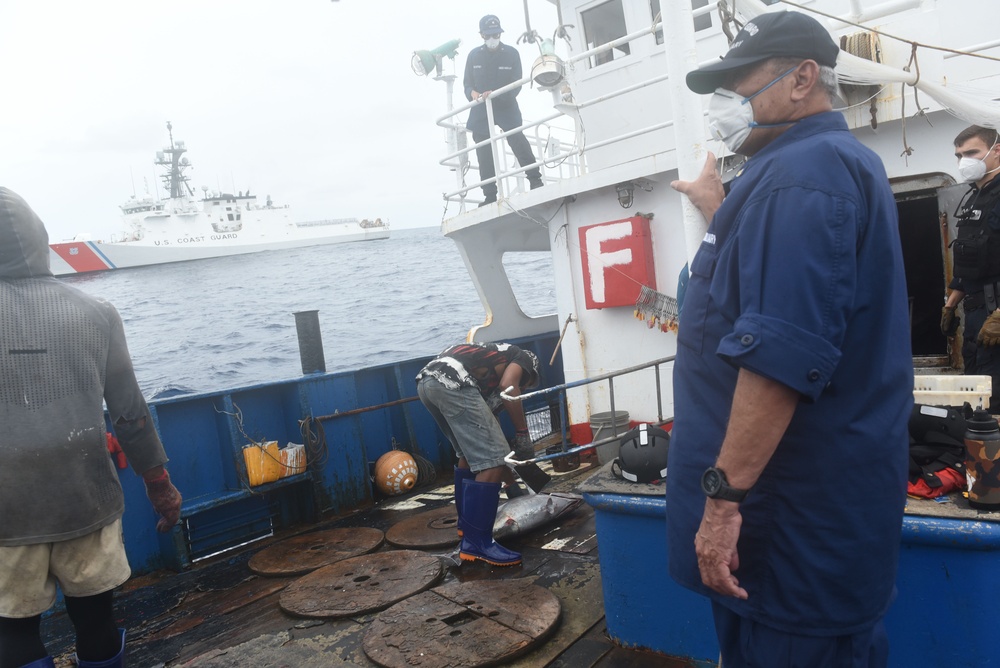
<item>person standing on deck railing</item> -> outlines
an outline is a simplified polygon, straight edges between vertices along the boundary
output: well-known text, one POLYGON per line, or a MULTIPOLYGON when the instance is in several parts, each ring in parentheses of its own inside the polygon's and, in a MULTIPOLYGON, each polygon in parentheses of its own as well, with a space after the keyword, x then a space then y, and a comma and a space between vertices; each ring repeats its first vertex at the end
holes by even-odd
POLYGON ((166 533, 179 519, 181 499, 164 466, 167 458, 134 375, 119 314, 111 304, 78 291, 51 276, 47 234, 41 221, 20 196, 0 187, 0 425, 0 603, 0 668, 52 668, 54 664, 40 637, 41 614, 55 605, 57 584, 64 594, 66 609, 76 631, 76 654, 80 668, 121 667, 125 660, 125 630, 116 626, 113 608, 113 589, 129 579, 130 571, 122 540, 123 491, 108 449, 103 406, 105 402, 121 448, 134 470, 142 475, 152 507, 161 515, 156 529, 166 533))
POLYGON ((1000 330, 1000 201, 1000 147, 997 130, 970 125, 953 140, 962 178, 970 185, 957 213, 957 238, 952 244, 954 258, 951 291, 942 310, 941 331, 947 337, 954 336, 960 323, 955 311, 958 303, 962 301, 965 320, 962 347, 965 375, 989 375, 992 379, 992 395, 988 408, 992 414, 1000 411, 1000 330))
MULTIPOLYGON (((468 561, 481 560, 500 567, 521 564, 521 555, 494 542, 492 533, 498 507, 501 483, 511 472, 504 459, 511 450, 493 411, 501 400, 498 392, 512 386, 511 396, 518 396, 522 390, 536 386, 539 381, 539 361, 533 353, 508 343, 469 343, 450 347, 429 362, 416 377, 419 397, 451 444, 459 461, 454 473, 456 506, 461 534, 460 559, 468 561)), ((518 460, 532 459, 534 451, 521 401, 502 402, 516 430, 514 454, 518 460)))
MULTIPOLYGON (((485 15, 480 21, 480 32, 485 44, 472 50, 467 59, 464 77, 465 96, 470 102, 491 97, 494 123, 506 132, 523 124, 522 116, 516 97, 520 91, 520 87, 493 97, 491 92, 523 78, 520 56, 516 48, 501 43, 500 36, 502 32, 499 19, 493 15, 485 15)), ((472 108, 466 126, 472 133, 474 144, 489 139, 490 131, 485 102, 472 108)), ((529 142, 521 131, 507 136, 507 142, 521 167, 537 163, 529 142)), ((488 143, 476 149, 481 181, 495 177, 493 146, 488 143)), ((481 186, 486 199, 480 206, 497 201, 498 186, 494 182, 481 186)), ((526 171, 531 190, 544 186, 539 168, 535 167, 526 171)))
POLYGON ((882 620, 894 597, 908 470, 908 420, 913 404, 913 376, 906 286, 895 201, 881 160, 852 135, 842 115, 831 110, 838 83, 833 68, 840 50, 825 29, 809 15, 792 12, 774 12, 747 21, 723 59, 687 74, 687 86, 697 94, 715 93, 709 107, 709 128, 730 150, 750 157, 724 196, 711 154, 698 180, 672 184, 712 219, 692 264, 680 322, 674 376, 675 418, 669 455, 666 500, 670 575, 684 586, 710 598, 724 668, 808 666, 812 668, 885 668, 889 644, 882 620))

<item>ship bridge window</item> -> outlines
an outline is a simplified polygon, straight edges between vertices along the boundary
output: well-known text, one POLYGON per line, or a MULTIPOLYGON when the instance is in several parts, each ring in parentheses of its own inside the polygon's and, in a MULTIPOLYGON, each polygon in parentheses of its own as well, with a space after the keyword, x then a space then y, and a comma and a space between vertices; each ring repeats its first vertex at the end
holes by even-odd
POLYGON ((533 251, 531 252, 505 252, 502 257, 503 268, 518 306, 524 314, 530 317, 546 316, 557 312, 555 293, 555 272, 550 251, 533 251))
MULTIPOLYGON (((622 0, 609 0, 589 9, 582 11, 581 16, 585 42, 588 50, 627 35, 622 0)), ((626 43, 607 51, 590 57, 590 67, 596 67, 630 54, 630 45, 626 43)))
MULTIPOLYGON (((694 31, 699 31, 711 28, 712 24, 711 14, 705 14, 703 15, 694 17, 694 31)), ((651 18, 655 19, 660 12, 660 0, 649 0, 651 18)), ((695 10, 708 5, 709 0, 691 0, 692 9, 695 10)), ((656 44, 662 44, 664 40, 662 27, 655 32, 656 44)))

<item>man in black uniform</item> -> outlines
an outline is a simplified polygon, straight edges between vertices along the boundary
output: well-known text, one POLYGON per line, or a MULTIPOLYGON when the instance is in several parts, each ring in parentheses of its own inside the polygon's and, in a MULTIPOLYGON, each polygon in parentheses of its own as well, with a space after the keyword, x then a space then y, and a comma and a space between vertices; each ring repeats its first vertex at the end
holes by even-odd
POLYGON ((1000 408, 997 397, 1000 392, 1000 313, 997 309, 1000 298, 1000 177, 1000 149, 997 130, 971 125, 954 139, 961 176, 971 185, 960 206, 957 218, 957 239, 953 242, 954 262, 954 278, 949 286, 952 290, 942 311, 941 329, 945 336, 954 336, 959 324, 954 312, 961 300, 966 318, 962 350, 965 374, 988 375, 992 377, 993 396, 990 401, 990 411, 996 413, 1000 408))
MULTIPOLYGON (((480 21, 480 32, 485 44, 472 50, 467 60, 464 78, 465 95, 470 102, 490 97, 492 92, 522 78, 522 68, 519 54, 516 48, 500 43, 501 26, 498 17, 486 14, 480 21)), ((505 132, 521 125, 523 121, 516 97, 520 91, 520 87, 492 97, 493 121, 505 132)), ((467 127, 472 133, 473 141, 477 144, 489 138, 490 132, 487 116, 486 104, 480 104, 471 109, 467 127)), ((536 159, 527 140, 520 131, 507 137, 507 141, 521 167, 536 163, 536 159)), ((476 149, 481 181, 491 179, 495 176, 492 144, 487 144, 476 149)), ((482 185, 485 198, 483 204, 495 202, 497 198, 497 184, 493 182, 482 185)), ((543 186, 539 169, 535 167, 526 171, 531 190, 543 186)))

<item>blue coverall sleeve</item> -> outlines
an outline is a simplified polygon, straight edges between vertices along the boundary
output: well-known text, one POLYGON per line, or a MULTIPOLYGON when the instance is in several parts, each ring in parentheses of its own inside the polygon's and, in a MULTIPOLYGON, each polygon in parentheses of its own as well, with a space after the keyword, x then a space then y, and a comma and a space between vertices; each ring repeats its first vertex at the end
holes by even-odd
POLYGON ((738 301, 740 312, 731 314, 734 322, 733 331, 721 340, 717 352, 732 363, 789 386, 811 400, 817 399, 831 378, 841 358, 841 349, 858 285, 856 250, 860 225, 857 207, 849 198, 805 187, 790 187, 774 191, 757 201, 748 203, 738 224, 741 228, 733 243, 737 243, 739 282, 727 282, 739 291, 738 301))

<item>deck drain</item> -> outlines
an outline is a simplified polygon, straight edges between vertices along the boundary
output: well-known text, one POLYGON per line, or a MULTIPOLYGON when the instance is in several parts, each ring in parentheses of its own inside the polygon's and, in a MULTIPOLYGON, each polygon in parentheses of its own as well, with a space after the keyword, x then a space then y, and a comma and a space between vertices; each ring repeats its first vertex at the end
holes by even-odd
POLYGON ((326 566, 300 578, 284 589, 279 598, 281 608, 293 615, 308 617, 343 617, 377 611, 434 585, 443 576, 443 566, 437 557, 413 550, 399 550, 357 556, 326 566))
POLYGON ((439 508, 414 515, 395 524, 386 533, 386 541, 397 547, 421 549, 430 549, 447 547, 457 544, 459 540, 457 533, 457 515, 454 505, 450 504, 439 508))
POLYGON ((381 530, 367 527, 341 528, 303 534, 280 541, 260 551, 249 560, 248 565, 253 572, 267 576, 286 576, 303 575, 324 566, 352 557, 372 552, 382 545, 385 536, 381 530))
POLYGON ((370 660, 387 668, 411 668, 414 664, 426 668, 465 667, 502 664, 536 647, 556 628, 560 614, 560 602, 551 592, 524 579, 451 583, 423 592, 400 602, 379 614, 365 633, 362 647, 370 660))

